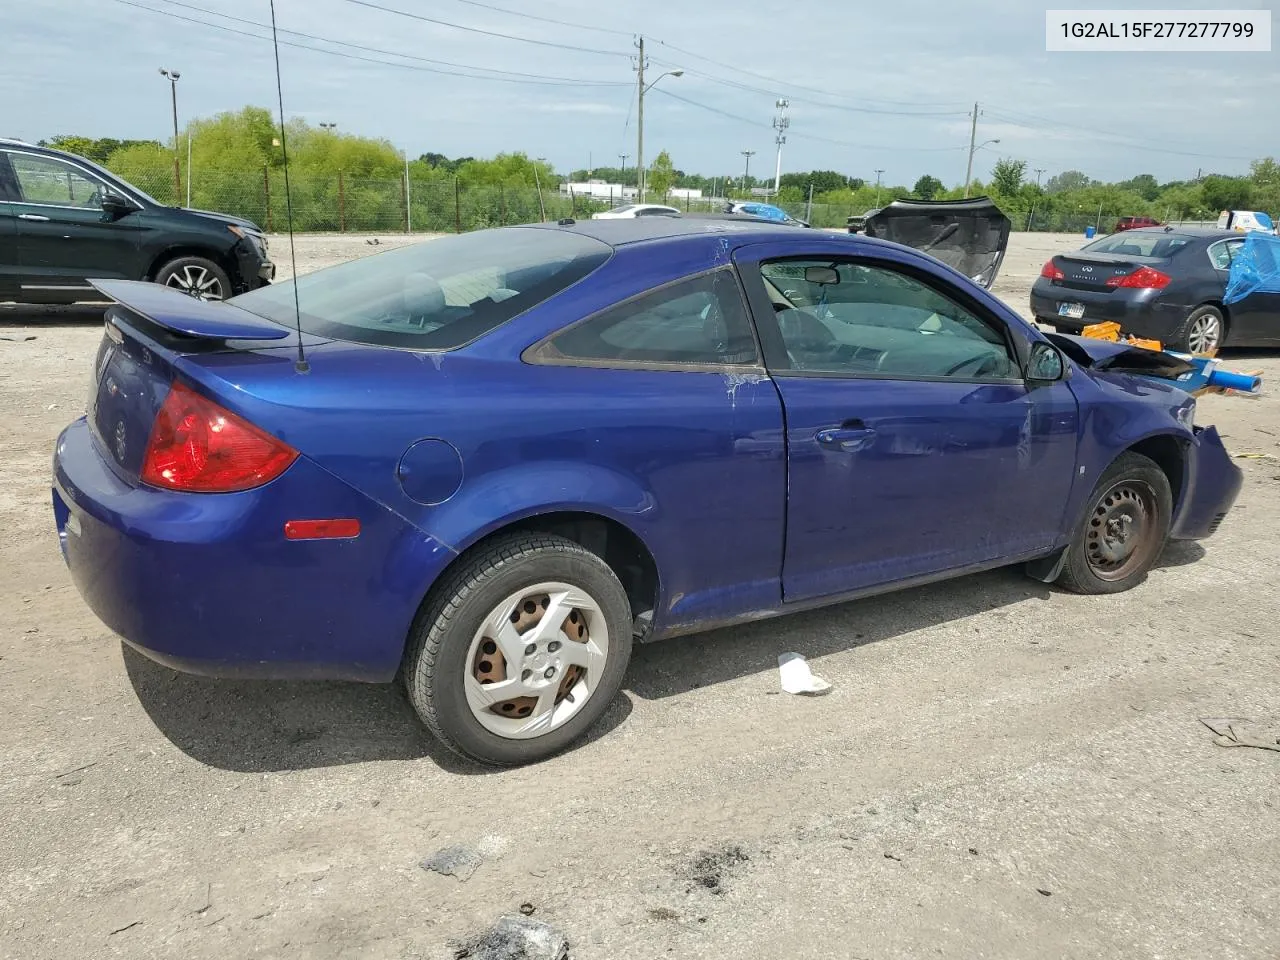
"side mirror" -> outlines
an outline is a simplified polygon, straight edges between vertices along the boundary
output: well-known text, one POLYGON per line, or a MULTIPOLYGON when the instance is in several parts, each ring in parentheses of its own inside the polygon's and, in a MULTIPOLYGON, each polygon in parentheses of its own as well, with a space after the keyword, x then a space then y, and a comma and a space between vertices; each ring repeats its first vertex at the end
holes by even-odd
POLYGON ((1043 341, 1036 341, 1032 346, 1027 369, 1026 379, 1030 385, 1053 383, 1064 379, 1067 374, 1067 364, 1062 354, 1052 345, 1043 341))
POLYGON ((101 205, 104 212, 115 218, 121 217, 138 209, 132 201, 121 195, 107 192, 102 195, 101 205))
POLYGON ((805 270, 804 278, 806 282, 817 285, 837 285, 840 280, 838 272, 834 268, 821 266, 807 266, 805 270))

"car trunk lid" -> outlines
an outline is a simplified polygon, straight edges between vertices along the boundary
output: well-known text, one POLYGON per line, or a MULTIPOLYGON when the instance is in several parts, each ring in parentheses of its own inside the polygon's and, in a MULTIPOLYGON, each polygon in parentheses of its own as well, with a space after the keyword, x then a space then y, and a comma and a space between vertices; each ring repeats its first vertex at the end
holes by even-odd
POLYGON ((1160 270, 1167 267, 1167 259, 1127 254, 1093 253, 1079 251, 1071 253, 1055 255, 1051 261, 1063 274, 1062 278, 1054 282, 1057 287, 1098 292, 1112 292, 1118 288, 1108 285, 1108 281, 1115 277, 1127 276, 1142 266, 1147 266, 1160 270))
POLYGON ((1011 225, 1009 220, 988 197, 954 201, 926 201, 898 200, 870 214, 866 219, 865 232, 867 236, 882 238, 927 252, 987 288, 994 282, 1007 247, 1011 225))
MULTIPOLYGON (((297 333, 224 302, 206 302, 161 285, 140 282, 94 280, 92 285, 116 302, 106 310, 106 328, 93 365, 86 416, 97 447, 118 475, 131 482, 138 478, 155 418, 176 376, 193 369, 192 362, 208 361, 210 355, 233 353, 284 362, 297 351, 297 333)), ((304 347, 324 343, 324 339, 304 334, 304 347)))

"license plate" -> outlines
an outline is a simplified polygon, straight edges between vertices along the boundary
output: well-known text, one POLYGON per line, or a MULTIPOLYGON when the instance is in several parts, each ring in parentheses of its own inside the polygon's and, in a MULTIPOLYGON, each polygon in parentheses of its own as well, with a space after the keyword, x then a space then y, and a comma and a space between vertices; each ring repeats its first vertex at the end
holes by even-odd
POLYGON ((1085 310, 1084 305, 1079 303, 1060 303, 1058 310, 1059 317, 1060 316, 1078 319, 1083 317, 1085 310))

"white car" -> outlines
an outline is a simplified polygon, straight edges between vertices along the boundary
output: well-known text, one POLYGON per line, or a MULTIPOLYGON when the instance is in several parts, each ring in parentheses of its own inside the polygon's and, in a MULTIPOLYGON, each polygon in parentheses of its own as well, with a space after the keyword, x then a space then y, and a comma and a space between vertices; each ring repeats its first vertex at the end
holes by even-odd
POLYGON ((625 204, 604 212, 592 214, 592 219, 613 219, 630 218, 646 216, 679 216, 680 212, 677 208, 653 204, 625 204))

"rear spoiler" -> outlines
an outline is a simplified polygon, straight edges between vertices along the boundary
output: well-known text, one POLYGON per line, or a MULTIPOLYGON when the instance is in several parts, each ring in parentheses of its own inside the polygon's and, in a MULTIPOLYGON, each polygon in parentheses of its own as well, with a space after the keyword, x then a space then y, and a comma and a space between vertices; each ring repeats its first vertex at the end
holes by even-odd
POLYGON ((164 285, 139 281, 93 279, 89 281, 93 287, 111 299, 155 325, 188 337, 215 340, 246 340, 269 341, 286 339, 295 332, 227 302, 201 300, 164 285))

